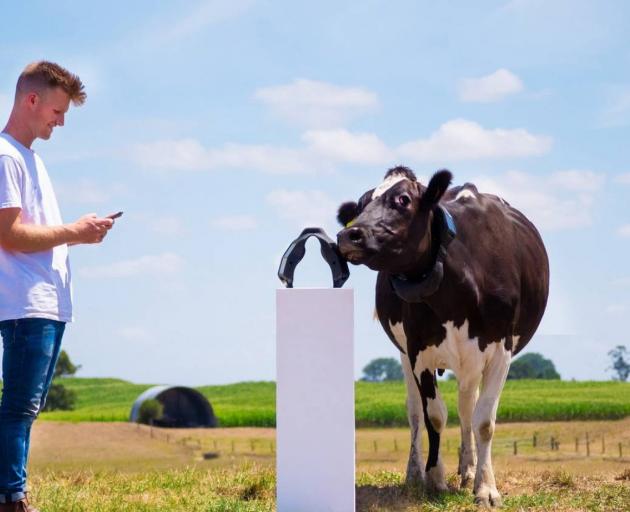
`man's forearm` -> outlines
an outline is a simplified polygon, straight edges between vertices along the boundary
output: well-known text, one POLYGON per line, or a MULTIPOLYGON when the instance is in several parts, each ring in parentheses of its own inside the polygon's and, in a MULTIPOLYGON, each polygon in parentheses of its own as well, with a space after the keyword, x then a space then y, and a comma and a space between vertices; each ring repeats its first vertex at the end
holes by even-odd
POLYGON ((5 234, 0 239, 0 243, 5 249, 18 252, 37 252, 49 250, 56 246, 64 244, 72 244, 77 242, 77 234, 71 225, 47 226, 24 224, 18 224, 13 226, 11 230, 5 234))

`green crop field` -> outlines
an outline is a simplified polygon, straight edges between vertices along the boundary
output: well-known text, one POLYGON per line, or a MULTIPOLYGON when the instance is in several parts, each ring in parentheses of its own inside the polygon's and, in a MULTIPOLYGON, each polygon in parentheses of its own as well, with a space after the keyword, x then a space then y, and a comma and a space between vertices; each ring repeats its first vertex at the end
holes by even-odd
MULTIPOLYGON (((497 420, 501 422, 618 419, 630 415, 630 383, 612 382, 532 381, 508 381, 502 394, 497 420)), ((127 421, 133 401, 151 385, 134 384, 116 379, 63 378, 64 385, 76 391, 78 398, 75 411, 56 411, 42 414, 41 419, 67 421, 127 421)), ((222 426, 275 426, 275 382, 247 382, 220 386, 206 386, 198 388, 210 401, 222 426)), ((405 407, 405 388, 403 382, 374 383, 356 382, 356 418, 358 426, 407 426, 405 407)), ((439 389, 448 407, 449 423, 454 424, 458 422, 456 385, 455 381, 439 381, 439 389)))

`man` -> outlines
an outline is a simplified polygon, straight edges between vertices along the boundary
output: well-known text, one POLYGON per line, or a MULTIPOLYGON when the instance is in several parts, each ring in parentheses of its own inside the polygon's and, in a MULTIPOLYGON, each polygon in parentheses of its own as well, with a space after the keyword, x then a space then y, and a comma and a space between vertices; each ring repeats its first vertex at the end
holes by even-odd
POLYGON ((29 503, 26 493, 26 471, 31 425, 44 405, 59 353, 65 323, 72 320, 71 286, 68 262, 68 245, 102 242, 114 220, 89 214, 70 224, 63 224, 54 192, 42 160, 30 147, 36 138, 49 139, 55 127, 62 126, 71 100, 75 106, 83 104, 86 98, 83 85, 79 78, 57 64, 42 61, 28 65, 18 79, 13 108, 6 126, 0 136, 0 332, 3 342, 2 395, 0 403, 0 512, 37 512, 29 503))

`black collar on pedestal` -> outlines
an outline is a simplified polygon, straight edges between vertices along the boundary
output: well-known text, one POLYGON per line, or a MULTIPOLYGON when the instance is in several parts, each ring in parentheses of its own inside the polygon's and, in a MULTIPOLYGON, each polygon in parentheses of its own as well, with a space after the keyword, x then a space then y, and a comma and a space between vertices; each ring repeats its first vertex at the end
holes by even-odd
POLYGON ((294 240, 284 254, 282 258, 278 272, 278 276, 284 285, 288 288, 292 288, 295 268, 305 255, 305 245, 308 238, 313 237, 317 238, 320 243, 320 250, 321 254, 330 267, 332 274, 334 288, 341 288, 348 278, 350 274, 347 262, 340 253, 337 245, 325 232, 322 228, 305 228, 298 238, 294 240))
POLYGON ((440 205, 434 211, 434 222, 438 222, 437 231, 440 244, 435 262, 431 268, 417 280, 412 280, 403 275, 390 275, 390 281, 393 289, 399 298, 408 303, 420 303, 435 293, 439 288, 442 282, 444 273, 443 263, 446 256, 448 246, 456 235, 456 229, 454 221, 449 212, 440 205))

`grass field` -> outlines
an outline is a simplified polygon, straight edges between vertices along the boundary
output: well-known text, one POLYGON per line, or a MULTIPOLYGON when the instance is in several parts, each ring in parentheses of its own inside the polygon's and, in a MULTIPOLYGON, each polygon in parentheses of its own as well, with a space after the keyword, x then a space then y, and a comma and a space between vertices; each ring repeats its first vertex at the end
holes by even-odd
MULTIPOLYGON (((76 423, 36 422, 33 434, 30 479, 36 505, 46 512, 181 511, 228 511, 259 512, 275 510, 274 428, 192 429, 152 429, 124 423, 76 423), (209 452, 216 457, 205 461, 203 454, 209 452)), ((509 512, 575 511, 616 512, 627 511, 630 500, 630 457, 617 457, 613 449, 619 441, 630 447, 630 419, 618 421, 539 423, 533 422, 498 425, 495 440, 494 458, 498 487, 504 498, 504 511, 509 512), (562 440, 560 450, 554 452, 541 444, 536 449, 524 445, 515 457, 510 447, 513 439, 531 439, 536 432, 540 439, 556 436, 562 440), (589 430, 592 439, 606 438, 609 446, 603 454, 597 442, 588 457, 582 445, 578 453, 568 440, 582 435, 589 430)), ((455 472, 460 429, 450 426, 444 432, 444 455, 450 491, 439 495, 427 496, 418 489, 404 486, 404 478, 409 436, 408 429, 358 429, 357 434, 357 508, 358 512, 415 511, 477 511, 470 490, 457 490, 458 478, 455 472)))
MULTIPOLYGON (((630 383, 603 382, 540 381, 508 381, 502 394, 498 414, 498 422, 619 419, 630 415, 630 383)), ((71 378, 63 380, 64 384, 77 392, 78 399, 75 411, 58 411, 42 414, 41 418, 45 420, 80 421, 126 421, 133 403, 139 394, 150 386, 131 383, 116 379, 95 379, 71 378)), ((244 426, 275 427, 275 384, 271 382, 250 382, 219 386, 206 386, 197 388, 209 399, 222 426, 229 427, 244 426)), ((407 426, 404 383, 400 382, 378 383, 356 382, 356 424, 361 427, 380 426, 407 426)), ((456 403, 456 383, 452 381, 439 381, 439 388, 447 404, 450 424, 458 423, 456 403)))

